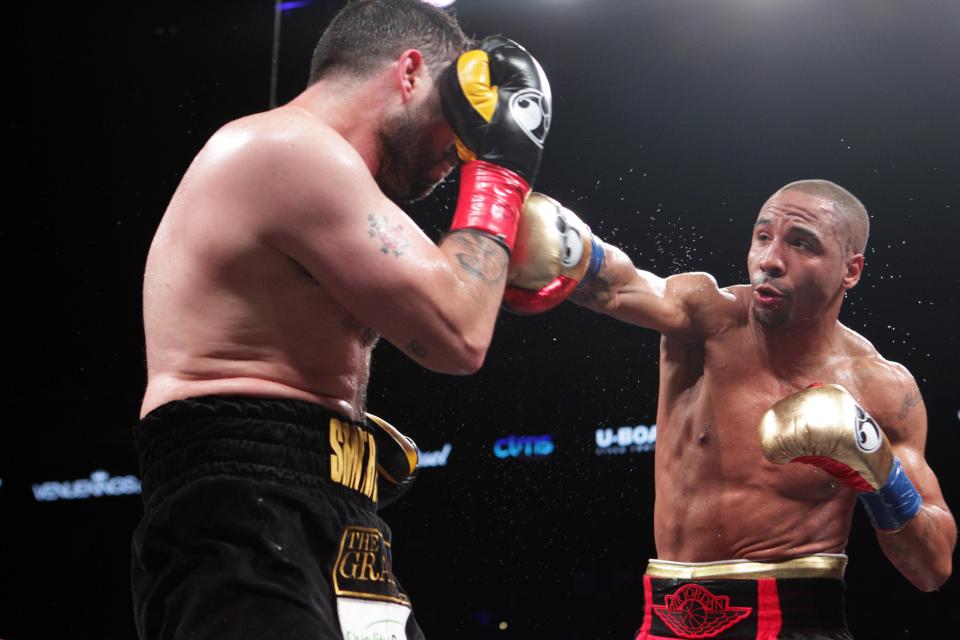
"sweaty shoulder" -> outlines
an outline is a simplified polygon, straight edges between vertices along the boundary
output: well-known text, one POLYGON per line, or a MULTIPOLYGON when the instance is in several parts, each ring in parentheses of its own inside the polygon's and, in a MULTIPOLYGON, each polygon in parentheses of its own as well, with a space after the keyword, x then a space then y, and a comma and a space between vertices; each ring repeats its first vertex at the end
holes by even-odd
POLYGON ((307 155, 345 161, 360 160, 359 155, 336 130, 324 123, 322 119, 301 108, 288 105, 268 111, 250 115, 230 122, 215 133, 208 144, 217 146, 223 152, 236 153, 242 157, 247 152, 256 150, 296 156, 307 155))
POLYGON ((922 402, 919 390, 914 377, 904 365, 884 358, 868 340, 851 329, 844 327, 844 338, 850 359, 852 376, 855 382, 857 399, 880 423, 887 431, 909 420, 922 402))
POLYGON ((741 285, 720 289, 713 275, 703 272, 689 272, 668 277, 665 282, 667 296, 674 297, 680 301, 690 320, 690 330, 701 336, 715 335, 745 322, 747 317, 745 301, 749 301, 740 293, 741 285))
POLYGON ((191 171, 197 171, 219 181, 260 212, 273 211, 289 212, 306 207, 316 212, 317 198, 338 196, 348 183, 354 186, 364 178, 371 180, 370 173, 359 154, 339 133, 316 117, 297 107, 286 106, 239 119, 227 124, 214 134, 198 156, 191 171))

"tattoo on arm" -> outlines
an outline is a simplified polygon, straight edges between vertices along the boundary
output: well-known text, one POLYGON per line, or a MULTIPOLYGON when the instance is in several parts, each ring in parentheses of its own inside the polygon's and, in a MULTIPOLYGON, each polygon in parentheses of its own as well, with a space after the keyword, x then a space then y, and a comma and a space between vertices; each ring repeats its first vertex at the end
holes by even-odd
POLYGON ((898 418, 902 420, 907 417, 913 407, 915 407, 920 401, 920 395, 917 389, 913 389, 908 391, 901 404, 898 414, 898 418))
POLYGON ((502 246, 492 239, 481 234, 471 232, 453 233, 449 237, 452 242, 457 242, 456 259, 466 273, 492 283, 499 283, 505 276, 508 257, 502 246))
POLYGON ((414 339, 413 338, 407 346, 405 350, 420 358, 427 358, 427 353, 426 349, 423 344, 414 339))
POLYGON ((371 214, 368 215, 369 231, 369 236, 376 239, 380 244, 380 249, 381 253, 388 254, 392 253, 395 257, 399 257, 409 248, 409 242, 404 235, 404 231, 402 226, 398 224, 391 224, 385 216, 376 216, 371 214))
POLYGON ((574 291, 569 297, 570 301, 583 306, 590 306, 598 303, 601 298, 598 288, 598 280, 595 280, 587 285, 574 290, 574 291))
POLYGON ((585 285, 576 288, 569 298, 569 300, 577 304, 588 308, 601 306, 606 303, 613 297, 611 275, 609 268, 609 264, 605 263, 597 275, 594 280, 585 285))

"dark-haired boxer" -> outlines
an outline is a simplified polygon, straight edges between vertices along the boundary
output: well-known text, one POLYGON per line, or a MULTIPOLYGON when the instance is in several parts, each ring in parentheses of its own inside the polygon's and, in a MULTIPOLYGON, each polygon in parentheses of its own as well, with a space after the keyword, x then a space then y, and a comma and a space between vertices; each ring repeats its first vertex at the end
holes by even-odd
POLYGON ((537 172, 549 123, 550 89, 540 66, 522 47, 503 37, 486 38, 474 50, 452 17, 417 0, 355 0, 335 17, 315 48, 309 87, 287 105, 231 122, 215 133, 191 164, 160 223, 145 266, 144 303, 148 383, 135 436, 142 467, 145 514, 134 536, 132 576, 136 622, 140 638, 242 639, 421 638, 408 598, 391 569, 391 533, 375 510, 404 487, 416 465, 416 447, 386 422, 365 415, 365 394, 373 346, 380 334, 427 369, 463 375, 480 368, 493 333, 522 203, 537 172), (393 202, 424 197, 453 169, 462 158, 458 203, 449 232, 437 246, 393 202))
MULTIPOLYGON (((849 638, 843 608, 844 553, 858 496, 876 528, 878 542, 893 565, 920 590, 936 590, 950 574, 957 527, 925 458, 926 414, 917 384, 904 366, 885 360, 868 341, 837 321, 845 291, 858 284, 863 268, 869 221, 865 209, 853 195, 829 181, 809 180, 787 184, 764 203, 754 226, 748 264, 751 284, 722 288, 706 273, 684 273, 664 279, 636 268, 620 250, 604 244, 603 263, 595 279, 573 292, 572 299, 585 307, 661 333, 660 383, 657 421, 655 531, 658 559, 650 561, 645 579, 646 604, 639 639, 670 638, 849 638)), ((538 311, 566 296, 555 286, 513 297, 513 305, 538 311)), ((518 277, 510 283, 536 288, 518 277)))

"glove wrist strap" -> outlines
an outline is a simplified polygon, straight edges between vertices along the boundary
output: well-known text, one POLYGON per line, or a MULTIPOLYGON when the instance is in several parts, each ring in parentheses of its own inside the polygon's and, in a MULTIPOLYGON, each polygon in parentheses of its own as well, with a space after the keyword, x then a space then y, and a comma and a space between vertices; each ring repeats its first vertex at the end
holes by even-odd
POLYGON ((531 189, 529 184, 515 172, 495 164, 480 160, 465 162, 461 167, 459 197, 450 230, 471 229, 483 232, 491 236, 505 247, 509 253, 512 249, 516 238, 519 219, 524 200, 531 189))
POLYGON ((583 277, 578 284, 578 289, 586 286, 596 278, 603 266, 605 258, 605 251, 602 242, 595 236, 591 236, 591 252, 589 265, 587 270, 583 277))
POLYGON ((918 513, 922 504, 922 499, 903 469, 900 460, 894 456, 894 462, 887 480, 883 487, 873 492, 859 494, 859 499, 863 504, 872 523, 875 528, 882 531, 893 532, 900 530, 912 518, 918 513))

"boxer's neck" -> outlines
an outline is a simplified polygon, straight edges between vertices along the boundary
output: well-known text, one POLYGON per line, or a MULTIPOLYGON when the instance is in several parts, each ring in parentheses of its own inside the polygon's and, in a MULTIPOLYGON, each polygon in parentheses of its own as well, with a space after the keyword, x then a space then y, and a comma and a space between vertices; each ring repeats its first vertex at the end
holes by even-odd
POLYGON ((316 82, 291 101, 289 105, 304 110, 337 132, 358 152, 373 175, 379 170, 382 149, 379 134, 386 115, 391 108, 400 103, 399 97, 392 92, 389 78, 384 74, 358 80, 339 76, 316 82))
POLYGON ((765 327, 751 316, 750 323, 773 370, 784 372, 803 370, 822 365, 830 356, 839 353, 838 342, 842 337, 841 327, 835 314, 824 314, 811 320, 774 328, 765 327))

